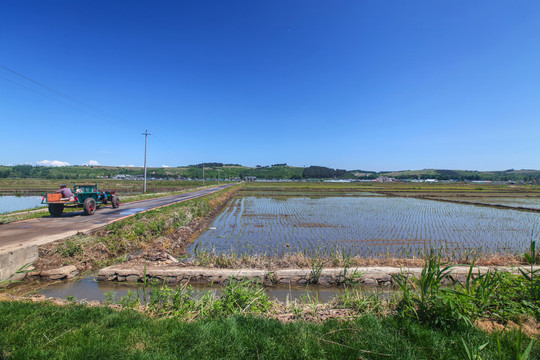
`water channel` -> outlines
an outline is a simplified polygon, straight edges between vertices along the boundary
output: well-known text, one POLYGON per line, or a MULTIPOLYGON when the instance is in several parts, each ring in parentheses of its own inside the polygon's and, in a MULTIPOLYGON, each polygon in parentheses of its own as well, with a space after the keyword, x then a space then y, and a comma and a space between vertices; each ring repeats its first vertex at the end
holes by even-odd
MULTIPOLYGON (((48 284, 38 292, 50 298, 73 299, 91 301, 101 301, 103 302, 107 300, 107 293, 113 294, 114 302, 119 302, 122 297, 128 295, 128 292, 138 292, 141 297, 143 284, 132 283, 104 282, 98 282, 95 277, 91 276, 79 280, 65 281, 48 284)), ((312 300, 316 299, 318 303, 327 303, 344 292, 346 288, 340 287, 333 287, 314 285, 309 285, 305 286, 278 286, 264 287, 270 299, 284 302, 288 301, 300 300, 308 298, 312 300)), ((191 284, 196 294, 200 294, 206 291, 211 291, 218 295, 220 294, 220 285, 213 285, 191 284)), ((378 293, 387 295, 394 292, 388 289, 384 289, 373 287, 356 287, 370 293, 378 293)), ((170 284, 166 285, 172 288, 176 288, 181 285, 170 284)), ((151 291, 151 286, 147 286, 146 292, 151 291)))

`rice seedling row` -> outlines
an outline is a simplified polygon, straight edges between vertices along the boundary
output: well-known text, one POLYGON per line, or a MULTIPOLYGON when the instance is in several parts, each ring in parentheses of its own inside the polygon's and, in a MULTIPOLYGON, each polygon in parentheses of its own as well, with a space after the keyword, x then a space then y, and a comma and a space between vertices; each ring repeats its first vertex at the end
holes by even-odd
POLYGON ((522 252, 531 239, 531 230, 540 225, 540 214, 411 198, 363 197, 328 197, 320 198, 298 197, 259 197, 248 196, 236 198, 190 248, 191 253, 195 249, 220 254, 229 253, 253 255, 283 255, 289 253, 302 253, 312 256, 340 253, 370 257, 392 256, 397 257, 421 256, 427 248, 441 249, 447 256, 459 258, 474 252, 483 255, 497 253, 512 254, 522 252))
POLYGON ((505 197, 467 197, 459 200, 465 202, 477 203, 489 205, 502 205, 506 206, 527 208, 534 209, 540 209, 540 198, 527 198, 505 197))

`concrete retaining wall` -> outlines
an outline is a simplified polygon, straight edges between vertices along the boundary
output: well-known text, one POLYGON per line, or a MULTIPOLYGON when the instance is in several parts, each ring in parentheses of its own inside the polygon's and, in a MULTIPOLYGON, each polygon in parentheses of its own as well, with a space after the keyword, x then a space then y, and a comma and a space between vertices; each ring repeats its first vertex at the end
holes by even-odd
MULTIPOLYGON (((146 271, 146 278, 163 280, 169 283, 223 283, 230 279, 252 279, 268 285, 274 284, 279 285, 303 285, 314 281, 314 275, 311 269, 285 269, 273 271, 253 269, 212 269, 192 267, 164 266, 157 267, 147 266, 146 271)), ((333 268, 323 269, 315 282, 322 285, 335 285, 349 282, 375 286, 384 286, 393 284, 394 280, 392 275, 407 274, 413 277, 420 277, 422 268, 371 267, 359 267, 353 269, 333 268)), ((105 268, 99 271, 98 281, 141 282, 144 278, 144 266, 140 265, 128 267, 124 265, 118 265, 105 268)), ((469 271, 469 267, 454 267, 446 280, 447 282, 464 281, 469 271)), ((496 267, 498 271, 518 272, 518 268, 496 267)), ((484 273, 488 271, 489 267, 476 267, 474 273, 484 273)))
POLYGON ((18 248, 4 251, 0 251, 0 282, 9 279, 11 275, 11 280, 20 280, 26 275, 25 273, 14 275, 18 269, 27 264, 31 264, 38 259, 38 245, 33 245, 29 246, 25 246, 18 248))

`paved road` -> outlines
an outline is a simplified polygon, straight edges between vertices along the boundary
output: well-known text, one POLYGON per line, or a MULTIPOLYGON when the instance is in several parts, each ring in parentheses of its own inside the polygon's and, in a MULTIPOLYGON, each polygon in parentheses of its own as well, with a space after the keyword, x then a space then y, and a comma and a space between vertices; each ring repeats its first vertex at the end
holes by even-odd
POLYGON ((234 185, 235 184, 228 184, 187 193, 140 201, 132 203, 122 204, 116 210, 109 206, 103 207, 96 211, 94 215, 88 217, 82 212, 67 213, 59 217, 47 217, 0 225, 0 251, 8 250, 30 245, 40 245, 70 236, 74 235, 78 232, 85 232, 96 229, 125 217, 159 207, 207 195, 234 185))

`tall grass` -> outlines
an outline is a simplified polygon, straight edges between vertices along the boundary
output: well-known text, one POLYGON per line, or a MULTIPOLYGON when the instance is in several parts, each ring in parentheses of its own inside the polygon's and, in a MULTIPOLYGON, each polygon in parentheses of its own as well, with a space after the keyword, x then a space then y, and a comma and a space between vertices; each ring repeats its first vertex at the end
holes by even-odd
POLYGON ((540 284, 539 278, 532 279, 528 273, 523 272, 521 276, 505 272, 489 271, 483 274, 473 272, 474 262, 470 267, 468 274, 464 283, 459 283, 446 287, 442 287, 443 282, 453 280, 448 278, 450 266, 441 263, 440 255, 433 252, 427 259, 419 279, 411 279, 406 273, 393 277, 401 292, 401 298, 397 305, 396 310, 400 317, 407 318, 434 326, 448 326, 471 325, 480 319, 489 319, 504 322, 512 321, 520 322, 523 316, 535 318, 540 321, 540 310, 539 293, 530 289, 536 289, 540 284))

